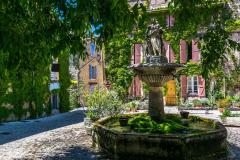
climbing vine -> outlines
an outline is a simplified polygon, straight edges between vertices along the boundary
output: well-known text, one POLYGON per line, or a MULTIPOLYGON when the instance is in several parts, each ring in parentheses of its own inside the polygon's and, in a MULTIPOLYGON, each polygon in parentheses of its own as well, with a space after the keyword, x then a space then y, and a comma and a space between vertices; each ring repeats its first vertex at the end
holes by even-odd
POLYGON ((60 68, 59 75, 59 79, 60 87, 59 96, 60 100, 59 109, 60 112, 66 112, 70 110, 70 101, 69 96, 70 98, 69 88, 71 84, 71 77, 69 71, 69 54, 70 54, 68 50, 62 52, 58 59, 59 59, 60 68))
POLYGON ((128 89, 131 84, 134 74, 129 68, 131 61, 133 45, 136 43, 143 43, 143 39, 144 35, 142 31, 139 31, 134 34, 135 35, 121 34, 114 37, 107 43, 105 47, 106 51, 105 60, 107 65, 106 72, 107 80, 109 80, 113 86, 114 89, 117 90, 122 99, 126 99, 126 98, 128 94, 128 89))

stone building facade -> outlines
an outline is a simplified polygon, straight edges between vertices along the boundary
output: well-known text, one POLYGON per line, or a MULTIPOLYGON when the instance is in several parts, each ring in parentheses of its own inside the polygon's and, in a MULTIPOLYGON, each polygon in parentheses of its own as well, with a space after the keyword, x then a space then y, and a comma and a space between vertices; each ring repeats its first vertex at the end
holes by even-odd
MULTIPOLYGON (((193 76, 189 77, 185 76, 181 76, 181 98, 186 99, 190 97, 197 97, 201 98, 205 97, 205 80, 200 76, 193 76)), ((186 64, 186 63, 190 61, 195 62, 199 62, 201 57, 200 51, 198 47, 196 46, 198 45, 196 41, 194 40, 193 39, 190 43, 186 43, 188 42, 182 40, 180 43, 180 63, 186 64)))
POLYGON ((84 85, 84 89, 86 90, 93 91, 95 87, 99 87, 104 86, 105 82, 105 78, 104 65, 103 51, 97 48, 97 47, 96 43, 92 40, 88 39, 86 44, 87 54, 85 61, 80 59, 79 64, 79 83, 81 83, 84 85))
MULTIPOLYGON (((181 98, 186 99, 189 97, 197 97, 201 98, 205 97, 205 83, 204 79, 200 76, 186 77, 188 76, 181 76, 180 81, 180 94, 181 98)), ((198 49, 196 41, 192 40, 192 42, 188 43, 185 41, 181 41, 180 44, 180 63, 186 64, 187 62, 191 61, 195 62, 199 62, 201 57, 200 52, 200 50, 198 49)), ((170 80, 172 81, 167 82, 166 87, 167 85, 167 90, 165 99, 166 105, 176 105, 177 103, 176 86, 176 81, 174 80, 170 80)), ((143 95, 141 90, 142 86, 141 82, 138 77, 135 77, 132 83, 131 89, 130 92, 133 96, 138 96, 143 95)), ((144 56, 143 53, 142 45, 138 44, 137 43, 134 47, 133 54, 133 59, 132 63, 140 63, 144 56)), ((149 10, 154 10, 158 8, 167 8, 167 6, 169 2, 168 0, 150 0, 149 3, 149 10)), ((165 50, 166 50, 166 54, 169 63, 174 63, 176 62, 175 55, 172 48, 171 47, 168 42, 164 42, 165 50)), ((166 23, 168 27, 170 27, 174 25, 174 19, 172 16, 168 15, 166 17, 166 23)))

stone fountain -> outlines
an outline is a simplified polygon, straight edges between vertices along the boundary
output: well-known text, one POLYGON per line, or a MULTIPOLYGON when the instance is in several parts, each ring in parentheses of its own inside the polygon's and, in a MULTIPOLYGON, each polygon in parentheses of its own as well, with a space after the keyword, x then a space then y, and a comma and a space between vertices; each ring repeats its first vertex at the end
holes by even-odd
MULTIPOLYGON (((152 133, 147 132, 143 133, 132 130, 131 126, 121 126, 118 120, 122 118, 131 118, 137 115, 135 114, 123 114, 98 120, 94 125, 92 139, 93 137, 93 144, 111 155, 111 159, 147 159, 151 160, 155 159, 174 160, 216 160, 223 159, 228 155, 226 142, 227 132, 224 126, 220 123, 213 120, 192 116, 189 117, 189 125, 194 124, 196 128, 193 127, 197 132, 186 131, 174 133, 152 133), (206 126, 207 127, 200 126, 198 124, 206 126)), ((133 65, 129 67, 134 70, 141 79, 150 86, 149 97, 149 108, 148 115, 155 121, 161 124, 168 115, 164 115, 163 95, 160 89, 166 82, 173 79, 177 72, 185 66, 181 64, 168 63, 162 37, 163 32, 160 26, 155 22, 148 27, 146 39, 146 63, 133 65)), ((177 117, 178 115, 173 115, 177 117)))
POLYGON ((130 68, 133 69, 143 82, 144 82, 149 85, 150 89, 149 94, 149 109, 148 113, 154 120, 159 121, 164 117, 164 112, 163 95, 160 89, 167 81, 174 79, 175 76, 177 72, 183 68, 184 66, 183 64, 169 63, 166 57, 166 53, 162 37, 163 31, 157 22, 153 24, 149 25, 147 32, 146 41, 147 45, 146 50, 146 63, 132 65, 130 68))

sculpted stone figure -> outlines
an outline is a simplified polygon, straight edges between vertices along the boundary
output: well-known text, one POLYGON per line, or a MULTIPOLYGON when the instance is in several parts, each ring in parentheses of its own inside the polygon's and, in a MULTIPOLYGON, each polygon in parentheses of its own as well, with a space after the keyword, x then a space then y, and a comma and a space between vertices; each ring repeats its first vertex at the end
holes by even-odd
POLYGON ((163 40, 162 37, 163 31, 157 21, 154 22, 154 23, 148 26, 146 38, 146 50, 147 62, 150 63, 166 63, 167 61, 166 56, 166 52, 164 46, 163 40))

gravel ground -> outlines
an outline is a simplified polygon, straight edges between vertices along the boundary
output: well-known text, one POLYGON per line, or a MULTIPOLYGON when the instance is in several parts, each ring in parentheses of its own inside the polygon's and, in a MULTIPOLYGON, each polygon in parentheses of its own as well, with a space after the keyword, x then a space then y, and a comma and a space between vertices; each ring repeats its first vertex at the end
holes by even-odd
MULTIPOLYGON (((0 125, 0 160, 68 160, 97 160, 102 159, 106 160, 107 158, 103 155, 94 150, 92 146, 91 137, 86 134, 83 124, 84 115, 82 110, 75 110, 75 111, 67 113, 39 119, 35 120, 19 122, 12 122, 0 125)), ((236 160, 240 160, 240 128, 236 127, 227 127, 228 133, 228 140, 230 144, 231 150, 234 153, 236 160)), ((213 117, 217 116, 211 115, 213 117)))

